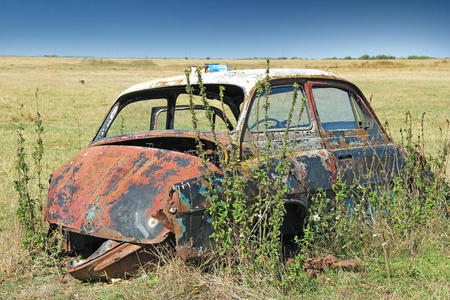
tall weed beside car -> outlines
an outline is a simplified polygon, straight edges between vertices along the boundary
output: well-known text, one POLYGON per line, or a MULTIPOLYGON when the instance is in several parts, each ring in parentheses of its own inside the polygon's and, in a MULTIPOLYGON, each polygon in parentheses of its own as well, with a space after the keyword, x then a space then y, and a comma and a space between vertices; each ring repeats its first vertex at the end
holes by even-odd
POLYGON ((25 146, 25 140, 24 136, 25 124, 19 123, 17 131, 16 168, 16 178, 13 182, 18 198, 18 203, 16 213, 19 220, 24 230, 22 242, 27 247, 36 246, 43 247, 45 239, 45 227, 43 209, 44 205, 43 200, 43 193, 46 187, 42 182, 42 167, 41 163, 44 152, 44 147, 42 138, 42 134, 44 130, 38 104, 38 91, 37 89, 35 94, 36 110, 36 117, 34 121, 35 141, 33 146, 34 150, 31 154, 32 160, 32 167, 30 167, 29 157, 30 155, 25 146))
POLYGON ((45 221, 44 212, 46 197, 46 191, 48 187, 42 177, 43 170, 42 163, 44 152, 44 144, 42 135, 44 131, 44 127, 39 109, 38 90, 37 88, 35 93, 36 115, 34 121, 34 140, 32 144, 32 151, 26 147, 26 142, 24 133, 27 128, 23 122, 18 125, 17 134, 16 163, 15 162, 16 177, 13 182, 14 189, 17 193, 17 204, 16 215, 22 227, 22 244, 25 248, 34 252, 38 249, 49 250, 51 254, 61 255, 62 248, 61 237, 58 230, 50 230, 48 223, 45 221))

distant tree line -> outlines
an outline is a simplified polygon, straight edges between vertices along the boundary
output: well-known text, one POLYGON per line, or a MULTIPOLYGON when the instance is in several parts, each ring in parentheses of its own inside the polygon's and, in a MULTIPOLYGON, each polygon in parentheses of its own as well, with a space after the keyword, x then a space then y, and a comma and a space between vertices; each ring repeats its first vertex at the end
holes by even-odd
MULTIPOLYGON (((341 60, 339 59, 350 60, 358 59, 361 60, 393 60, 397 59, 397 57, 390 55, 381 54, 379 55, 371 56, 367 54, 365 54, 359 57, 346 56, 342 58, 334 57, 328 58, 324 58, 324 59, 341 60)), ((422 56, 412 55, 405 58, 410 59, 431 59, 435 57, 426 56, 422 56)), ((405 57, 401 57, 399 58, 403 58, 405 57)))
MULTIPOLYGON (((379 55, 371 56, 367 54, 365 54, 359 57, 346 56, 342 58, 337 57, 333 57, 323 58, 323 60, 357 60, 355 59, 364 60, 386 60, 405 59, 403 58, 412 59, 432 59, 435 57, 425 56, 421 56, 413 55, 406 57, 398 57, 390 55, 381 54, 379 55)), ((297 57, 293 56, 295 57, 269 57, 270 60, 311 60, 313 59, 297 57)), ((249 57, 247 58, 241 58, 239 59, 248 60, 257 60, 266 59, 262 57, 249 57)), ((206 57, 206 59, 211 59, 210 57, 206 57)))

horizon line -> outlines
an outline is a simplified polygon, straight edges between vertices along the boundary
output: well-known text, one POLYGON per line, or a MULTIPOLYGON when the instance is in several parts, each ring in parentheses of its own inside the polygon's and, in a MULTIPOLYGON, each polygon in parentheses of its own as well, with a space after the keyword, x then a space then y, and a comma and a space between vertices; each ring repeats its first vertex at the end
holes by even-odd
POLYGON ((87 58, 110 59, 183 59, 188 60, 193 59, 216 60, 264 60, 268 58, 274 60, 384 60, 407 59, 411 58, 416 59, 450 59, 450 57, 439 57, 423 55, 419 55, 397 56, 382 54, 372 56, 367 54, 362 55, 358 57, 347 56, 341 57, 330 57, 316 58, 298 57, 294 56, 290 57, 286 57, 282 56, 278 57, 231 57, 227 58, 221 57, 208 57, 210 56, 202 57, 140 57, 136 56, 122 57, 117 57, 81 55, 58 55, 54 54, 36 55, 20 55, 0 54, 0 57, 25 57, 32 58, 36 57, 49 58, 87 58))

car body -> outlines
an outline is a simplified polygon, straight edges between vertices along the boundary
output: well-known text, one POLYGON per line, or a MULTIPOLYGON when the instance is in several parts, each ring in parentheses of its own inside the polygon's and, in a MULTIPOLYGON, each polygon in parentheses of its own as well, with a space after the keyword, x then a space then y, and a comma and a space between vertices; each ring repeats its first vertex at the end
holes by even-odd
MULTIPOLYGON (((220 169, 214 156, 219 144, 226 152, 238 148, 244 174, 254 158, 257 151, 267 145, 267 140, 271 139, 273 153, 279 153, 286 131, 290 141, 295 141, 290 158, 290 168, 288 176, 289 191, 286 197, 286 213, 283 229, 287 235, 301 231, 304 215, 310 203, 310 194, 319 189, 330 191, 338 175, 347 183, 372 184, 388 181, 398 174, 403 154, 386 133, 363 94, 354 84, 329 72, 304 69, 270 69, 268 74, 265 70, 238 70, 202 74, 202 81, 211 104, 216 130, 212 133, 204 120, 200 117, 198 131, 193 129, 186 91, 187 77, 183 76, 141 83, 131 87, 119 95, 90 145, 55 171, 51 177, 46 217, 49 223, 61 226, 68 239, 67 247, 90 257, 82 261, 73 263, 68 270, 78 279, 95 279, 114 276, 130 271, 137 253, 141 253, 150 246, 163 243, 173 237, 178 255, 184 259, 194 259, 206 255, 210 250, 212 227, 206 208, 210 205, 206 190, 205 167, 198 153, 197 138, 201 140, 210 158, 209 167, 219 175, 220 169), (258 83, 268 81, 270 86, 268 119, 268 132, 263 131, 262 105, 258 103, 258 83), (298 86, 299 101, 293 112, 300 116, 286 129, 295 82, 298 86), (223 104, 220 100, 220 86, 224 87, 223 104)), ((197 74, 191 74, 189 80, 195 96, 201 94, 197 74)), ((201 97, 196 96, 194 109, 199 112, 205 109, 201 97)))

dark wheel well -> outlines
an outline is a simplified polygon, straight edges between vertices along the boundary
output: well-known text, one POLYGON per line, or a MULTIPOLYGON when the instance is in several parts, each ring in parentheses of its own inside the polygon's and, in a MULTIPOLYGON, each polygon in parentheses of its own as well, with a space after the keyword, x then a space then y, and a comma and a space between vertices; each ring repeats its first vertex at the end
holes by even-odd
POLYGON ((284 240, 292 238, 292 239, 296 236, 301 236, 303 233, 303 227, 306 215, 307 215, 307 210, 304 205, 303 205, 298 201, 293 201, 287 200, 285 204, 286 213, 284 217, 283 223, 280 229, 282 235, 284 240))
POLYGON ((64 232, 66 247, 65 247, 68 252, 73 254, 82 256, 84 258, 88 257, 96 251, 106 240, 106 239, 96 237, 82 234, 68 231, 64 229, 64 232))
POLYGON ((299 250, 299 245, 295 241, 295 237, 302 238, 303 236, 303 230, 308 211, 303 202, 298 200, 290 199, 285 201, 285 205, 286 213, 284 217, 283 223, 280 229, 281 233, 282 249, 282 260, 284 260, 295 257, 299 250))

